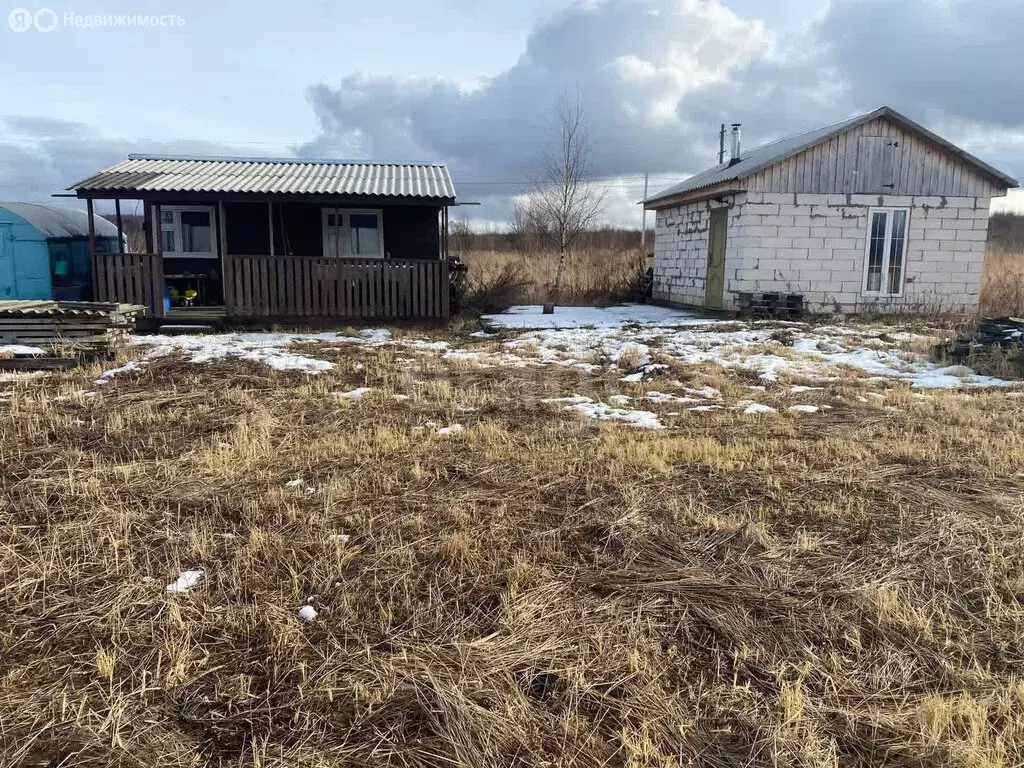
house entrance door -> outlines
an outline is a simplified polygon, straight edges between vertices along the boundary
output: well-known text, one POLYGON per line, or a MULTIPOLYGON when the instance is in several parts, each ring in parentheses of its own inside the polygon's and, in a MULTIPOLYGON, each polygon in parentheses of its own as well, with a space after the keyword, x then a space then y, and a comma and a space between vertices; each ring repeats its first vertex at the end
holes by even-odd
POLYGON ((724 305, 725 260, 728 218, 728 208, 716 208, 711 211, 709 228, 708 251, 705 286, 705 306, 709 308, 722 309, 724 305))

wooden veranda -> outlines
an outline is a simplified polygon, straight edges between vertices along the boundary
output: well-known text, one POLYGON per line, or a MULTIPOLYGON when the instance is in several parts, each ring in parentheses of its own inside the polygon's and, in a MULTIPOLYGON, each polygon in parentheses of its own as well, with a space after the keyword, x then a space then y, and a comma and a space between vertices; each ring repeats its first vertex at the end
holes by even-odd
MULTIPOLYGON (((277 322, 320 319, 443 320, 450 315, 450 283, 447 256, 447 208, 440 209, 440 244, 438 253, 430 258, 351 258, 317 255, 241 255, 229 253, 223 203, 219 207, 219 260, 222 277, 224 318, 254 321, 263 318, 277 322)), ((156 247, 143 253, 125 250, 119 199, 116 211, 120 250, 114 253, 96 252, 93 198, 87 202, 89 218, 93 297, 94 301, 139 304, 147 307, 153 319, 162 320, 168 315, 165 303, 165 261, 160 238, 147 236, 147 243, 156 247)), ((149 221, 160 222, 160 203, 149 204, 149 221)))

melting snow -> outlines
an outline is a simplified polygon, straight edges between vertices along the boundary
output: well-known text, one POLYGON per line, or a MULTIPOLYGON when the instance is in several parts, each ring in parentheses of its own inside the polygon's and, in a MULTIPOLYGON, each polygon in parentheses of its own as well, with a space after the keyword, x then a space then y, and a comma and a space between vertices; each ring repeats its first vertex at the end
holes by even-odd
POLYGON ((503 313, 483 316, 483 320, 498 328, 524 328, 547 329, 593 327, 594 328, 616 328, 625 325, 657 325, 667 327, 693 325, 710 325, 720 321, 703 318, 690 312, 651 305, 628 304, 623 306, 606 307, 556 306, 553 314, 545 315, 540 305, 513 306, 503 313))
POLYGON ((437 435, 451 435, 460 432, 464 430, 464 426, 460 424, 456 423, 446 427, 442 427, 437 430, 437 435))
POLYGON ((34 356, 47 355, 46 351, 38 347, 15 344, 0 344, 0 355, 7 354, 15 356, 34 356))
POLYGON ((776 409, 770 406, 754 402, 747 404, 744 401, 738 404, 744 407, 743 413, 748 415, 759 414, 764 414, 775 413, 776 409))
POLYGON ((317 619, 318 613, 314 607, 310 605, 305 605, 299 608, 298 613, 299 617, 305 622, 310 623, 317 619))
POLYGON ((93 382, 99 386, 105 384, 114 376, 125 373, 141 371, 145 367, 144 363, 136 361, 130 361, 124 365, 117 368, 106 371, 98 379, 93 382))
POLYGON ((331 393, 334 395, 342 399, 351 400, 359 399, 375 391, 369 387, 360 387, 347 391, 331 393))
POLYGON ((571 397, 546 399, 541 402, 562 405, 564 410, 573 410, 589 418, 600 421, 614 421, 623 423, 633 427, 651 429, 663 429, 664 427, 658 419, 655 413, 648 411, 616 408, 604 403, 597 402, 588 397, 577 395, 571 397))
POLYGON ((801 404, 790 406, 786 409, 793 412, 804 413, 815 413, 820 410, 818 406, 801 404))
POLYGON ((201 570, 186 570, 181 573, 176 580, 165 587, 165 592, 170 593, 183 593, 198 585, 204 577, 204 572, 201 570))

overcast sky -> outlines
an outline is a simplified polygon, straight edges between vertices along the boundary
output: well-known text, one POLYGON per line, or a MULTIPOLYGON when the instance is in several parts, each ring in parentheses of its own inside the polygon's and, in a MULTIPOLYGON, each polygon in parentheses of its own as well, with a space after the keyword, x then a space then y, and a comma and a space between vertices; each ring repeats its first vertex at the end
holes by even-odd
MULTIPOLYGON (((377 3, 294 0, 290 3, 198 1, 82 0, 73 4, 21 5, 52 31, 14 31, 14 3, 3 12, 10 22, 0 32, 0 199, 38 201, 132 152, 330 157, 445 161, 452 169, 460 199, 483 201, 483 207, 461 209, 482 220, 504 222, 510 196, 524 189, 553 133, 552 106, 564 89, 578 93, 587 113, 595 174, 608 181, 608 220, 638 225, 643 173, 650 172, 652 193, 715 163, 718 123, 742 121, 747 147, 888 104, 1017 177, 1024 176, 1024 85, 1019 60, 1024 31, 1024 3, 1019 0, 794 0, 595 0, 573 3, 544 0, 392 0, 377 3), (155 26, 85 26, 85 17, 137 14, 174 17, 173 23, 155 26)), ((1024 194, 1011 195, 1010 204, 1024 210, 1024 194)))

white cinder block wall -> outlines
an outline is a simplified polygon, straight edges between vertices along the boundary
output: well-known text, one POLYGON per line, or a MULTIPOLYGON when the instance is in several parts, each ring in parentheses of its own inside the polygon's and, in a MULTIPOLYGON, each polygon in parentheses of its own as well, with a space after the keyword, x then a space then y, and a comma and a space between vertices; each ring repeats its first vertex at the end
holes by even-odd
MULTIPOLYGON (((657 210, 655 220, 655 245, 653 298, 660 301, 696 306, 704 306, 706 269, 708 256, 708 232, 711 209, 728 206, 712 201, 704 201, 681 206, 657 210)), ((733 241, 732 234, 739 225, 744 195, 736 195, 736 202, 730 210, 726 243, 726 308, 732 308, 729 303, 730 277, 738 270, 740 262, 739 241, 733 241)))
MULTIPOLYGON (((765 193, 750 192, 736 195, 729 217, 726 256, 725 309, 738 309, 737 292, 801 293, 810 312, 958 310, 977 310, 987 233, 990 198, 982 197, 889 196, 842 194, 765 193), (869 208, 873 207, 904 207, 910 209, 904 294, 900 298, 862 296, 869 208)), ((704 301, 709 209, 720 204, 707 201, 657 211, 654 280, 654 299, 700 306, 704 301)))

